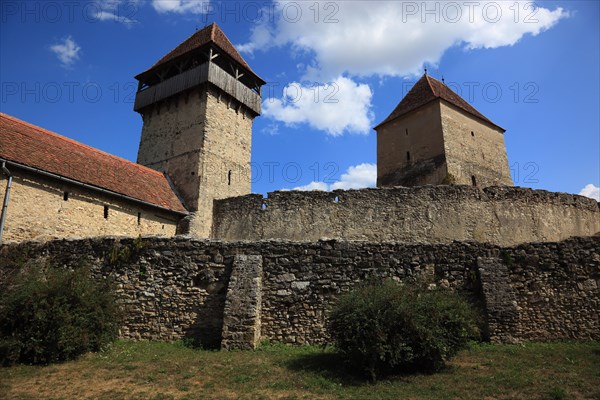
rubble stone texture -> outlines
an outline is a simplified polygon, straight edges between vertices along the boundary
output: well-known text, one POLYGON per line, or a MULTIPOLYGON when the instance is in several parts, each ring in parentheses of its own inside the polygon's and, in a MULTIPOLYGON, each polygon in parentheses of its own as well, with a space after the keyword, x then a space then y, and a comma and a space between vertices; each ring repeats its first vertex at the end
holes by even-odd
POLYGON ((30 262, 40 261, 59 267, 79 268, 82 264, 89 264, 98 277, 113 277, 118 287, 118 293, 127 314, 120 335, 125 338, 170 340, 193 338, 205 346, 232 349, 253 349, 260 340, 297 344, 327 342, 327 315, 338 296, 360 283, 374 279, 391 279, 407 283, 418 277, 429 279, 436 285, 463 293, 479 305, 486 318, 487 336, 492 342, 515 342, 539 340, 600 340, 600 236, 572 238, 561 242, 533 243, 509 247, 473 242, 456 242, 444 244, 409 244, 394 242, 359 242, 330 240, 313 242, 267 241, 249 243, 237 242, 199 241, 187 238, 145 238, 139 243, 132 239, 100 238, 14 244, 0 247, 0 282, 6 282, 6 276, 30 262), (128 256, 114 257, 125 252, 128 256))

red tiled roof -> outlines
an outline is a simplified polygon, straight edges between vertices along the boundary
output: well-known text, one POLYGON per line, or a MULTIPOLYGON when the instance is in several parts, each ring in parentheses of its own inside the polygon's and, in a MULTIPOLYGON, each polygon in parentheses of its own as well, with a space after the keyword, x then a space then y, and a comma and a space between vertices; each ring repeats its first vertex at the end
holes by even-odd
POLYGON ((504 131, 504 129, 497 125, 487 118, 447 86, 443 83, 425 74, 419 80, 385 120, 378 124, 376 128, 382 125, 408 113, 436 99, 441 99, 487 123, 492 125, 504 131))
POLYGON ((31 167, 136 199, 177 212, 187 212, 171 187, 164 174, 146 167, 101 151, 5 114, 0 113, 0 158, 31 167))
POLYGON ((152 66, 146 72, 153 70, 153 69, 189 52, 199 48, 211 42, 218 46, 221 50, 253 74, 258 77, 235 48, 224 33, 214 21, 212 24, 196 32, 160 59, 152 66))

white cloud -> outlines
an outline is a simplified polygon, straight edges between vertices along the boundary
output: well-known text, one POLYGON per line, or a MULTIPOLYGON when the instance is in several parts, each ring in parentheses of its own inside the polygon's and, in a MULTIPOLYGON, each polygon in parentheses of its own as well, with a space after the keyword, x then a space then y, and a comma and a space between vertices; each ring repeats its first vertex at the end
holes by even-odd
POLYGON ((79 59, 79 55, 81 48, 73 39, 70 35, 62 41, 58 43, 51 46, 50 49, 58 58, 62 64, 66 67, 70 67, 75 61, 79 59))
POLYGON ((98 11, 95 16, 98 20, 103 21, 112 21, 122 23, 128 25, 134 24, 138 22, 137 21, 133 19, 128 18, 124 16, 121 16, 111 12, 107 11, 98 11))
POLYGON ((312 65, 305 70, 305 79, 326 79, 346 73, 353 76, 402 76, 420 73, 424 63, 436 64, 446 50, 454 46, 461 46, 466 49, 491 48, 514 45, 526 34, 536 35, 550 28, 569 14, 560 7, 553 10, 541 7, 533 10, 531 1, 489 2, 444 2, 388 1, 303 2, 283 0, 273 3, 275 19, 263 17, 253 31, 250 41, 239 48, 247 53, 275 46, 289 45, 297 52, 307 52, 314 56, 312 65))
POLYGON ((302 191, 329 191, 329 186, 327 183, 323 182, 318 182, 314 181, 306 185, 297 187, 291 190, 302 191))
POLYGON ((377 169, 375 164, 365 163, 354 166, 350 166, 345 173, 341 176, 339 181, 329 184, 322 182, 312 182, 307 185, 297 187, 291 190, 308 191, 316 190, 323 191, 329 191, 339 189, 358 189, 362 188, 373 187, 376 185, 377 169))
POLYGON ((101 0, 93 3, 93 6, 90 6, 90 12, 94 12, 94 18, 100 21, 111 21, 121 23, 130 26, 139 22, 132 17, 137 13, 139 0, 101 0))
POLYGON ((152 4, 155 10, 160 13, 176 13, 180 14, 189 13, 196 14, 207 13, 211 11, 210 1, 206 0, 152 0, 152 4))
POLYGON ((339 77, 327 84, 314 86, 310 85, 304 86, 299 83, 294 82, 285 87, 282 99, 269 98, 263 102, 263 115, 274 120, 281 122, 288 126, 293 126, 304 123, 309 125, 313 128, 324 131, 329 135, 338 136, 346 132, 364 134, 368 134, 371 128, 373 116, 370 111, 372 95, 370 87, 365 84, 358 84, 346 77, 339 77))
POLYGON ((579 193, 579 195, 589 197, 596 200, 600 202, 600 187, 598 187, 593 184, 587 184, 579 193))
POLYGON ((376 185, 377 173, 377 169, 375 164, 365 163, 349 167, 346 173, 343 173, 339 181, 332 184, 331 187, 332 190, 339 189, 356 189, 369 187, 373 187, 376 185))
POLYGON ((264 105, 265 115, 289 125, 305 124, 335 136, 347 132, 366 133, 370 131, 372 93, 368 85, 355 83, 356 77, 379 77, 416 75, 421 73, 424 64, 437 64, 446 50, 457 45, 465 49, 494 48, 513 45, 526 35, 536 35, 550 28, 569 14, 561 8, 551 9, 540 7, 534 9, 530 1, 493 2, 387 1, 348 1, 342 2, 320 1, 303 2, 284 0, 271 3, 263 8, 261 21, 253 27, 250 42, 236 46, 240 51, 251 53, 279 46, 289 46, 293 53, 309 57, 309 61, 298 66, 303 82, 310 81, 328 82, 335 78, 345 87, 340 86, 340 102, 331 104, 311 101, 309 95, 294 104, 286 97, 264 105))

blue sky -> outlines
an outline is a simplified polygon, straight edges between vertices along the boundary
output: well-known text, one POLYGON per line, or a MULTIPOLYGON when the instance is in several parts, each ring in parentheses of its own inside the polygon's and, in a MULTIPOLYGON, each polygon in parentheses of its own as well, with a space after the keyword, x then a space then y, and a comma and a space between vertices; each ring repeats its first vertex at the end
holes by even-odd
POLYGON ((263 115, 255 119, 253 133, 253 191, 258 193, 301 187, 327 189, 373 186, 376 158, 376 137, 372 127, 385 118, 427 67, 430 74, 445 81, 492 121, 507 129, 505 138, 515 185, 575 193, 597 196, 600 183, 600 10, 598 1, 518 2, 451 2, 351 1, 213 2, 189 0, 25 1, 4 0, 0 5, 0 111, 135 162, 142 121, 132 107, 137 82, 132 78, 208 22, 217 22, 253 68, 270 86, 264 90, 263 115))

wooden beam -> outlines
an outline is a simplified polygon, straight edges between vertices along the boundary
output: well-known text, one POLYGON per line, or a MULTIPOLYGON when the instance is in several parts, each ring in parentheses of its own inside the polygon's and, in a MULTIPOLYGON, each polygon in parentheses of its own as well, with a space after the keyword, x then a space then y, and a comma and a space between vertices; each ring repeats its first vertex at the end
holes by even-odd
POLYGON ((158 77, 160 82, 163 82, 164 81, 164 77, 167 71, 168 70, 163 70, 159 72, 157 71, 156 73, 158 77))

